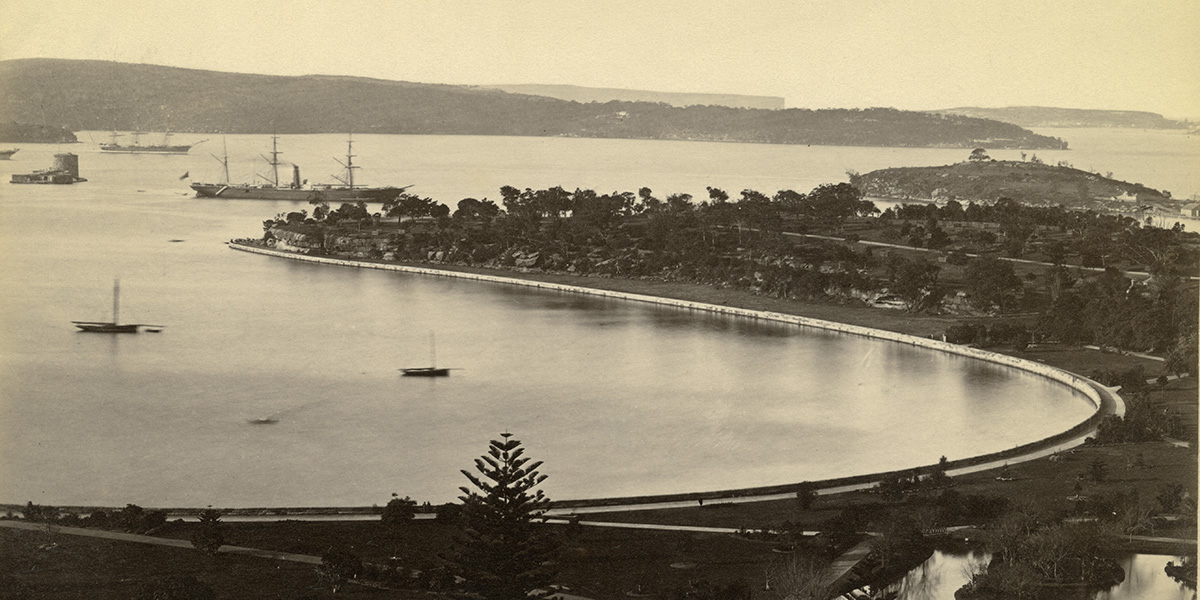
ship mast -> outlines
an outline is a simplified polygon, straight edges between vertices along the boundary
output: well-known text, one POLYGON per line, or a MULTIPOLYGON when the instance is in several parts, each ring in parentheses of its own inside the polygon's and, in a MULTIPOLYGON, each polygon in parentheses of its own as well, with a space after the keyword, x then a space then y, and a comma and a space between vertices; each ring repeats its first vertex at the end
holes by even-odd
POLYGON ((230 179, 228 162, 227 141, 224 137, 223 140, 223 158, 211 153, 209 154, 223 165, 224 178, 223 182, 226 186, 230 183, 230 179))
POLYGON ((352 152, 352 133, 348 139, 348 147, 345 164, 340 161, 336 161, 346 169, 346 178, 344 179, 340 177, 334 176, 334 178, 340 181, 348 187, 352 189, 355 187, 354 180, 354 169, 360 168, 352 164, 352 160, 355 155, 352 152))
POLYGON ((267 160, 272 167, 273 174, 272 181, 273 187, 278 187, 279 183, 278 178, 278 166, 280 163, 277 158, 281 154, 277 149, 277 145, 278 135, 272 135, 272 145, 271 158, 267 160))
POLYGON ((113 324, 115 325, 119 323, 119 279, 114 279, 113 298, 113 324))

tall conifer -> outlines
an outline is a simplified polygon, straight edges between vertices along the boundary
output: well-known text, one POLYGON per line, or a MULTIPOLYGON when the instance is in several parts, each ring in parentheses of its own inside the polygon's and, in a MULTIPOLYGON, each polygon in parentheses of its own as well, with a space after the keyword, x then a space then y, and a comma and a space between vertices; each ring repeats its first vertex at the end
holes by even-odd
POLYGON ((541 490, 533 491, 547 476, 537 473, 542 461, 531 462, 525 457, 521 442, 504 432, 501 440, 491 440, 487 454, 475 460, 477 474, 462 470, 474 489, 463 486, 462 535, 455 545, 451 559, 457 566, 466 588, 488 600, 525 600, 547 596, 552 572, 547 563, 557 546, 543 526, 536 522, 544 513, 550 501, 541 490))

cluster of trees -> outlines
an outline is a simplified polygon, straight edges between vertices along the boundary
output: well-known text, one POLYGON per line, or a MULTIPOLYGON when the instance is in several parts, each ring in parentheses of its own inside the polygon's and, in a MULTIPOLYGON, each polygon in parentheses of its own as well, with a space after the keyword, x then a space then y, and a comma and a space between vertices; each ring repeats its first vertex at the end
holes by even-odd
POLYGON ((999 522, 993 541, 993 557, 990 563, 972 578, 956 596, 965 600, 980 598, 1043 598, 1048 583, 1065 584, 1102 584, 1119 582, 1123 572, 1116 562, 1108 532, 1095 523, 1072 524, 1044 522, 1035 516, 1012 512, 999 522))
POLYGON ((903 498, 904 494, 920 490, 942 488, 953 484, 947 473, 948 467, 948 459, 943 455, 928 475, 922 475, 920 471, 916 469, 906 474, 890 474, 877 484, 876 490, 885 501, 896 502, 903 498))
MULTIPOLYGON (((987 568, 975 576, 956 597, 966 600, 981 598, 1052 598, 1061 587, 1043 587, 1047 584, 1094 584, 1100 587, 1120 581, 1123 571, 1115 562, 1117 552, 1111 542, 1114 535, 1131 535, 1152 529, 1155 516, 1161 514, 1195 514, 1195 500, 1185 493, 1183 484, 1164 484, 1152 503, 1142 499, 1136 488, 1125 492, 1102 493, 1079 498, 1078 507, 1080 514, 1094 515, 1094 520, 1071 522, 1021 506, 1014 507, 992 523, 988 544, 994 556, 987 568)), ((1096 480, 1095 476, 1089 473, 1088 478, 1096 480)))
POLYGON ((1053 264, 1064 264, 1068 256, 1079 256, 1079 265, 1087 267, 1105 267, 1119 262, 1144 268, 1154 274, 1192 274, 1200 262, 1200 254, 1193 246, 1197 240, 1197 234, 1185 231, 1177 224, 1171 229, 1141 226, 1137 219, 1128 216, 1067 209, 1061 206, 1044 207, 1022 204, 1005 196, 992 203, 970 202, 966 205, 954 200, 941 204, 906 204, 888 208, 879 215, 882 220, 909 224, 910 231, 901 230, 900 235, 918 247, 939 249, 949 247, 953 241, 940 227, 941 223, 993 224, 998 234, 985 230, 958 234, 964 243, 977 242, 990 247, 999 241, 1010 258, 1024 257, 1033 241, 1051 234, 1062 234, 1060 239, 1039 246, 1043 259, 1053 264))
POLYGON ((383 216, 400 218, 400 227, 390 234, 385 250, 375 250, 375 259, 389 254, 400 260, 425 260, 438 252, 444 261, 504 267, 525 266, 603 276, 661 277, 745 288, 781 297, 824 297, 828 291, 870 287, 862 272, 867 263, 866 255, 835 244, 795 244, 781 237, 781 223, 789 222, 836 228, 851 216, 873 214, 877 209, 849 184, 823 185, 807 194, 786 190, 771 196, 745 189, 736 203, 722 190, 710 187, 708 201, 696 202, 688 194, 674 194, 660 200, 650 189, 606 194, 580 189, 570 192, 558 187, 542 190, 520 190, 507 186, 501 189, 503 210, 492 201, 469 198, 460 201, 454 212, 430 199, 403 193, 383 206, 383 215, 369 215, 363 205, 345 204, 335 210, 318 204, 311 217, 304 211, 291 212, 263 222, 267 235, 278 227, 320 238, 322 228, 377 226, 383 216))
POLYGON ((1138 284, 1114 269, 1108 269, 1099 275, 1077 279, 1063 268, 1052 271, 1058 292, 1042 311, 1037 326, 1043 338, 1064 343, 1088 343, 1127 350, 1156 352, 1169 355, 1168 370, 1178 373, 1196 373, 1197 300, 1194 287, 1180 278, 1163 274, 1147 284, 1138 284))
POLYGON ((84 516, 71 512, 65 512, 55 506, 39 505, 29 502, 22 511, 25 520, 53 525, 107 529, 115 529, 137 534, 143 534, 159 528, 166 524, 166 511, 152 509, 148 510, 130 503, 122 509, 115 511, 98 510, 84 516))
MULTIPOLYGON (((940 279, 942 265, 892 252, 879 259, 869 248, 858 252, 848 245, 784 237, 783 231, 839 232, 849 219, 878 213, 855 186, 845 183, 820 185, 807 194, 784 189, 771 196, 747 188, 735 199, 722 189, 708 188, 708 199, 699 201, 684 193, 658 198, 651 189, 603 194, 590 190, 500 188, 501 203, 466 197, 453 210, 428 198, 403 193, 383 205, 382 213, 370 214, 365 204, 316 205, 310 218, 306 211, 287 212, 263 223, 268 238, 279 228, 326 240, 329 232, 373 228, 386 238, 369 256, 414 261, 435 260, 481 266, 537 268, 592 276, 651 277, 741 289, 781 298, 844 300, 886 292, 900 298, 911 311, 940 311, 950 290, 940 279), (398 227, 379 229, 383 217, 399 219, 398 227)), ((1062 233, 1050 242, 1037 241, 1042 258, 1055 265, 1040 276, 1047 293, 1031 293, 1011 262, 988 256, 972 258, 951 251, 946 262, 962 266, 966 305, 978 313, 1036 312, 1042 315, 1027 338, 1018 332, 977 334, 964 330, 947 333, 963 343, 1011 343, 1018 347, 1029 341, 1098 344, 1122 349, 1169 354, 1168 368, 1176 372, 1196 372, 1197 316, 1195 288, 1182 278, 1200 262, 1192 243, 1195 234, 1140 226, 1134 219, 1054 208, 1028 207, 1003 197, 993 204, 903 205, 883 212, 914 245, 948 248, 953 240, 941 224, 948 222, 992 223, 996 229, 962 228, 954 235, 992 243, 1001 239, 1010 256, 1021 256, 1033 241, 1048 239, 1050 229, 1062 233), (1135 283, 1114 268, 1098 274, 1077 274, 1064 265, 1073 254, 1085 265, 1103 265, 1116 256, 1148 267, 1155 276, 1150 284, 1135 283)))
POLYGON ((967 345, 992 346, 1011 345, 1018 349, 1024 349, 1032 340, 1032 332, 1023 325, 1011 323, 995 323, 989 327, 985 324, 968 322, 951 325, 945 331, 945 340, 952 343, 967 345))
POLYGON ((1118 444, 1160 440, 1165 436, 1180 438, 1188 438, 1188 430, 1181 418, 1172 411, 1154 407, 1148 400, 1144 391, 1136 391, 1132 394, 1122 393, 1126 406, 1125 416, 1109 415, 1099 424, 1095 436, 1088 439, 1094 444, 1118 444))

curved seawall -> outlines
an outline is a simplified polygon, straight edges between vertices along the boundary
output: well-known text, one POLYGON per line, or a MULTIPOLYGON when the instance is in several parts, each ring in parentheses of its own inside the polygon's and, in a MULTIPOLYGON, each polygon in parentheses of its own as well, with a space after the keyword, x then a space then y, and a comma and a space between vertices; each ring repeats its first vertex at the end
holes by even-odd
MULTIPOLYGON (((1068 430, 1051 437, 1003 451, 949 462, 950 470, 965 469, 977 470, 989 463, 999 461, 1016 462, 1041 456, 1049 448, 1073 442, 1081 443, 1085 435, 1092 432, 1103 417, 1112 414, 1123 415, 1124 407, 1120 397, 1090 380, 1048 365, 984 350, 906 334, 794 315, 677 299, 509 277, 422 267, 308 255, 230 241, 229 247, 236 250, 306 262, 464 279, 604 297, 676 307, 754 319, 759 319, 901 343, 990 362, 1042 376, 1070 388, 1091 402, 1096 409, 1092 416, 1068 430)), ((670 499, 732 497, 779 493, 794 489, 797 484, 705 493, 672 495, 670 499)), ((890 473, 868 475, 822 481, 821 487, 828 488, 859 484, 866 481, 876 481, 890 473)), ((628 502, 636 499, 625 498, 587 503, 628 502)), ((667 496, 654 496, 653 502, 668 500, 667 496)))

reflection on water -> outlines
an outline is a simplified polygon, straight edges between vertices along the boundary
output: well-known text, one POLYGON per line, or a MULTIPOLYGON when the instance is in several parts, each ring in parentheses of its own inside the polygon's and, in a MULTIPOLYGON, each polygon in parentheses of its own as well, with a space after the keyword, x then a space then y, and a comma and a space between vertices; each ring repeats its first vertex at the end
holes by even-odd
MULTIPOLYGON (((1097 591, 1056 589, 1057 597, 1066 600, 1196 600, 1196 591, 1173 579, 1163 570, 1169 560, 1179 563, 1181 557, 1162 555, 1132 554, 1118 560, 1125 573, 1124 581, 1108 590, 1097 591)), ((931 557, 905 575, 903 579, 882 591, 883 598, 895 593, 894 600, 954 600, 954 593, 965 584, 991 560, 991 554, 982 552, 949 552, 935 551, 931 557)))
POLYGON ((1108 590, 1099 592, 1094 596, 1094 600, 1195 600, 1198 592, 1176 581, 1165 573, 1164 568, 1169 561, 1174 561, 1177 565, 1182 559, 1177 556, 1134 554, 1123 558, 1119 561, 1125 572, 1125 580, 1120 584, 1108 590))
POLYGON ((896 600, 953 600, 955 591, 964 585, 992 559, 990 553, 972 551, 965 553, 953 553, 937 550, 926 561, 906 574, 902 580, 884 589, 884 597, 894 592, 896 600))

